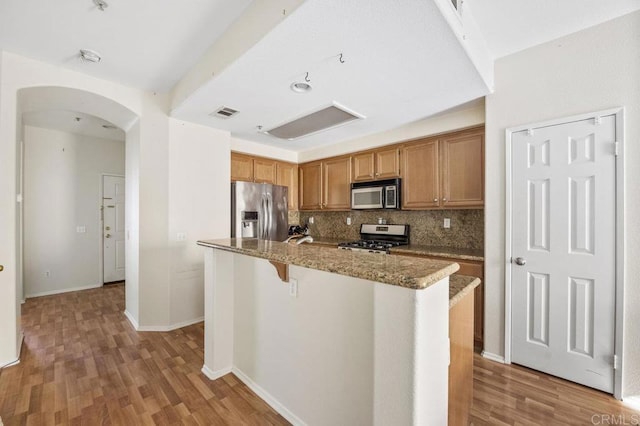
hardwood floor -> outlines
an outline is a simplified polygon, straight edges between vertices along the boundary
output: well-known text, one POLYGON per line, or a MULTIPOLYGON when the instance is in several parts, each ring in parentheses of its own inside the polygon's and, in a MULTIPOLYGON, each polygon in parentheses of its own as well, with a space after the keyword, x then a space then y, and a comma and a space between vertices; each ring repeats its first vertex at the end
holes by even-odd
MULTIPOLYGON (((29 299, 23 306, 22 320, 25 333, 25 342, 20 364, 0 370, 0 417, 5 425, 134 425, 138 424, 235 425, 279 425, 288 423, 235 377, 231 374, 212 382, 200 373, 203 361, 203 323, 170 332, 135 332, 124 316, 124 285, 116 284, 97 289, 29 299)), ((470 420, 473 425, 577 425, 640 424, 640 413, 624 406, 609 395, 521 367, 498 364, 474 355, 474 400, 470 420)))
POLYGON ((516 365, 505 365, 484 359, 479 354, 474 354, 474 390, 473 405, 469 422, 474 425, 636 425, 640 424, 640 411, 635 411, 618 401, 608 394, 516 365))
POLYGON ((23 305, 22 316, 25 338, 20 364, 0 370, 0 416, 5 426, 31 424, 35 425, 78 424, 94 425, 177 424, 223 425, 227 424, 270 425, 289 424, 231 374, 212 382, 200 372, 203 362, 203 323, 168 332, 136 332, 124 317, 124 285, 118 284, 96 289, 30 299, 23 305))

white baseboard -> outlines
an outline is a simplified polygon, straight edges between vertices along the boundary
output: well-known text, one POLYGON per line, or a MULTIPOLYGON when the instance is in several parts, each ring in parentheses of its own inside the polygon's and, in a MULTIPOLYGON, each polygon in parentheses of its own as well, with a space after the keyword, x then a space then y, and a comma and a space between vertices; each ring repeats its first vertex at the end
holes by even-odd
POLYGON ((232 368, 231 367, 215 371, 211 370, 210 368, 205 365, 204 364, 201 370, 201 371, 205 376, 211 380, 215 380, 223 376, 232 372, 232 368))
POLYGON ((77 291, 92 289, 102 287, 102 284, 93 284, 93 285, 77 287, 60 289, 42 292, 27 294, 25 295, 25 299, 45 296, 58 294, 70 292, 77 291))
POLYGON ((294 425, 305 426, 306 424, 270 394, 240 370, 234 366, 231 372, 257 395, 287 420, 294 425))
POLYGON ((505 364, 505 358, 502 356, 491 353, 483 350, 481 354, 482 356, 483 357, 492 361, 497 362, 504 364, 505 364))
MULTIPOLYGON (((18 358, 2 365, 0 365, 0 369, 6 368, 9 367, 14 366, 20 363, 20 357, 23 345, 24 345, 24 335, 22 332, 20 335, 20 346, 18 354, 18 358)), ((0 426, 2 426, 1 420, 0 422, 0 426)))
POLYGON ((124 314, 136 331, 139 329, 139 325, 138 323, 131 313, 125 309, 124 314))
POLYGON ((137 326, 135 330, 139 331, 166 332, 171 331, 188 326, 194 324, 204 321, 204 317, 200 317, 195 319, 185 321, 167 326, 137 326))

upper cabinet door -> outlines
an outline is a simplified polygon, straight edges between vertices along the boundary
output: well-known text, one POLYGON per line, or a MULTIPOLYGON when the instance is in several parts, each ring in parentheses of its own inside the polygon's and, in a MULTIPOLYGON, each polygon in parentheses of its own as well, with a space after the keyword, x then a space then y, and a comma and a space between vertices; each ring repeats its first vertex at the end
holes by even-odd
POLYGON ((298 166, 295 164, 277 162, 276 179, 276 184, 288 187, 288 208, 290 211, 294 211, 298 209, 297 201, 298 199, 298 166))
POLYGON ((375 163, 376 167, 375 176, 376 179, 386 179, 400 177, 400 148, 392 148, 390 149, 383 149, 375 152, 375 163))
POLYGON ((246 181, 253 182, 254 178, 253 161, 252 157, 239 154, 232 152, 231 155, 231 181, 246 181))
POLYGON ((351 157, 343 157, 327 160, 323 162, 323 209, 336 210, 350 210, 351 204, 351 157))
POLYGON ((443 207, 482 207, 484 203, 483 191, 484 185, 484 137, 482 133, 466 135, 440 140, 440 145, 442 184, 441 194, 443 207))
POLYGON ((353 174, 353 182, 362 181, 367 181, 375 179, 375 155, 373 152, 357 154, 352 156, 353 174))
POLYGON ((276 161, 267 159, 259 158, 254 158, 254 182, 259 183, 265 183, 276 184, 276 161))
POLYGON ((322 162, 318 161, 318 162, 303 164, 299 166, 299 206, 300 210, 320 210, 322 207, 322 162))
POLYGON ((403 165, 402 170, 402 209, 415 209, 436 208, 440 206, 439 193, 438 144, 438 140, 429 140, 405 146, 402 150, 403 165))

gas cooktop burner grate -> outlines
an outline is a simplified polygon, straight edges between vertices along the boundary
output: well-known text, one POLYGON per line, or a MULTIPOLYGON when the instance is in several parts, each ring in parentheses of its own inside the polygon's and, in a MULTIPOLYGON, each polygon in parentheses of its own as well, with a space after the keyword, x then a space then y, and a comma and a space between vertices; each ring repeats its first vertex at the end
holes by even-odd
POLYGON ((346 242, 337 244, 339 249, 363 251, 375 253, 388 253, 391 248, 409 244, 409 225, 396 225, 362 224, 360 232, 361 239, 356 241, 346 242))

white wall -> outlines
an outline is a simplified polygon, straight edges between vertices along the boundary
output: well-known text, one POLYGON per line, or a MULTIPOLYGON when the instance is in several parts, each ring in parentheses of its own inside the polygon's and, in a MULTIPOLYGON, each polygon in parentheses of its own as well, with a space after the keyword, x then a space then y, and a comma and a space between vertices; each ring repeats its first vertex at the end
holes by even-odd
POLYGON ((203 319, 204 315, 204 263, 201 247, 196 245, 196 240, 228 237, 230 232, 230 214, 229 210, 230 190, 230 136, 228 132, 177 120, 170 118, 169 125, 169 239, 170 287, 170 325, 174 327, 203 319), (184 240, 178 240, 178 233, 184 234, 184 240))
MULTIPOLYGON (((16 267, 16 210, 17 162, 16 149, 19 138, 19 125, 18 92, 25 88, 61 88, 82 96, 67 100, 65 107, 77 105, 77 110, 108 118, 127 132, 127 154, 132 154, 126 161, 127 189, 129 208, 139 197, 139 211, 132 210, 127 213, 126 226, 130 238, 127 242, 127 280, 131 286, 127 290, 127 313, 134 324, 147 327, 165 329, 171 326, 170 302, 169 221, 169 137, 168 96, 149 93, 2 51, 0 57, 0 242, 0 263, 6 267, 0 275, 0 366, 16 360, 19 354, 20 312, 16 267), (137 256, 132 251, 138 249, 137 256)), ((230 158, 217 156, 210 159, 209 167, 228 170, 230 158)), ((61 90, 54 90, 57 97, 61 90)))
POLYGON ((293 151, 288 150, 281 148, 270 146, 234 137, 231 137, 231 150, 275 159, 285 161, 297 163, 298 161, 298 153, 293 151))
MULTIPOLYGON (((17 245, 16 213, 17 159, 17 149, 20 132, 20 118, 18 112, 18 91, 23 88, 39 86, 56 86, 80 89, 117 102, 120 109, 126 109, 132 114, 141 114, 140 91, 68 70, 63 68, 49 65, 3 51, 0 55, 0 242, 0 263, 6 268, 0 274, 0 366, 17 360, 20 350, 20 299, 17 266, 17 253, 19 249, 17 245)), ((113 119, 114 124, 125 125, 113 119)))
POLYGON ((480 101, 472 103, 469 107, 417 121, 388 131, 374 134, 333 145, 307 150, 299 153, 298 157, 299 163, 349 153, 427 136, 484 124, 485 118, 484 103, 480 101))
POLYGON ((640 272, 640 264, 634 260, 640 258, 640 222, 635 219, 640 213, 640 192, 636 187, 640 179, 640 120, 640 11, 498 60, 495 67, 495 93, 486 97, 486 131, 485 274, 485 351, 502 356, 504 345, 504 275, 506 260, 504 254, 505 200, 505 128, 621 106, 626 108, 625 137, 625 214, 626 218, 625 247, 627 261, 625 265, 625 290, 623 395, 640 394, 640 287, 637 283, 640 272))
POLYGON ((139 231, 139 218, 140 182, 139 169, 140 157, 140 124, 139 119, 129 130, 126 134, 125 155, 125 173, 126 177, 125 200, 125 248, 126 252, 125 267, 125 300, 126 304, 125 313, 132 323, 137 327, 139 315, 139 254, 140 250, 139 231))
POLYGON ((25 296, 30 297, 77 289, 97 287, 102 285, 102 234, 100 217, 102 174, 124 175, 125 155, 124 142, 80 135, 55 130, 25 126, 24 137, 24 190, 23 194, 24 216, 24 276, 25 296), (76 233, 78 225, 86 228, 86 233, 76 233), (45 270, 51 274, 45 277, 45 270))

